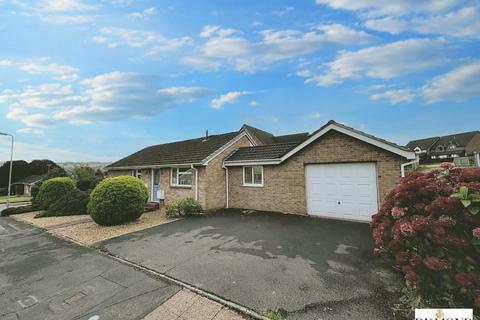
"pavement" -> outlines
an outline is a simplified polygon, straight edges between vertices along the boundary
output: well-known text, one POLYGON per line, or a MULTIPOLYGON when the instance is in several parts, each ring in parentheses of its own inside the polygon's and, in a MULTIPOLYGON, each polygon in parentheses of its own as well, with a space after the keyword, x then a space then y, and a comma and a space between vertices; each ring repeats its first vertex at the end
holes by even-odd
MULTIPOLYGON (((29 205, 32 203, 30 202, 18 202, 16 203, 12 203, 11 202, 10 207, 17 207, 22 206, 29 205)), ((0 204, 0 212, 7 207, 5 203, 1 203, 3 204, 0 204)))
POLYGON ((401 281, 399 275, 372 254, 373 246, 369 226, 365 224, 321 219, 301 216, 263 213, 244 213, 230 210, 219 214, 190 217, 95 244, 101 249, 182 281, 261 313, 270 310, 281 310, 288 319, 373 319, 392 319, 391 307, 398 298, 401 281))
POLYGON ((39 229, 6 217, 0 217, 0 320, 71 319, 99 320, 110 319, 142 319, 182 289, 178 286, 151 277, 144 273, 90 249, 57 238, 39 229))

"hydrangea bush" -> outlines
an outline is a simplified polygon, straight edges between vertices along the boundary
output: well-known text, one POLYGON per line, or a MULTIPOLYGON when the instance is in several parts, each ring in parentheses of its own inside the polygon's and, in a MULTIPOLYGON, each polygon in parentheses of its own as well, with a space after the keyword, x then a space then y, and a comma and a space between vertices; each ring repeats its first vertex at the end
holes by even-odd
POLYGON ((372 218, 371 224, 375 246, 374 254, 391 257, 402 271, 406 282, 405 294, 415 294, 415 298, 403 296, 402 301, 408 301, 410 306, 404 306, 404 310, 419 307, 466 307, 480 309, 480 214, 478 210, 480 190, 480 168, 453 168, 451 164, 442 164, 442 169, 425 173, 413 172, 403 179, 397 187, 388 194, 382 207, 372 218))

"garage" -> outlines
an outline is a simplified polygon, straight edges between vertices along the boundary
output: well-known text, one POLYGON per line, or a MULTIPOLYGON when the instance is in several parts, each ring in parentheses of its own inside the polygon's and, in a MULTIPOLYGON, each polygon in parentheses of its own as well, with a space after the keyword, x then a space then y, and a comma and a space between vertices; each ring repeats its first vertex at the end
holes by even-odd
POLYGON ((369 222, 372 214, 378 211, 378 198, 377 175, 376 164, 371 162, 369 163, 352 163, 330 164, 311 164, 305 166, 306 195, 307 201, 307 213, 311 215, 324 217, 369 222))

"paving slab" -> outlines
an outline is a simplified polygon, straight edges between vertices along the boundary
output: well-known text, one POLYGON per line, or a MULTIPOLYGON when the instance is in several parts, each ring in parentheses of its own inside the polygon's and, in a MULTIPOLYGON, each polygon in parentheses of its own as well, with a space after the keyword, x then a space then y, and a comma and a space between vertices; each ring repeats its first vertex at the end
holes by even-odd
POLYGON ((178 292, 182 288, 168 282, 151 277, 144 273, 90 249, 55 237, 42 230, 6 217, 0 217, 0 319, 32 320, 65 319, 95 319, 99 320, 110 319, 142 319, 160 305, 178 292))

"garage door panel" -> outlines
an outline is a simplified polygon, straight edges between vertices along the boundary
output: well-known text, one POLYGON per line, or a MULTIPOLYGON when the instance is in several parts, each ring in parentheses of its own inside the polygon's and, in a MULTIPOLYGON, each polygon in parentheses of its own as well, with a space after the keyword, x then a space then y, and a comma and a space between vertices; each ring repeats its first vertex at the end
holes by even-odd
POLYGON ((376 213, 378 209, 378 192, 376 176, 376 167, 374 163, 353 163, 349 164, 330 164, 306 165, 307 210, 309 214, 328 217, 348 219, 364 221, 369 221, 372 214, 376 213))

